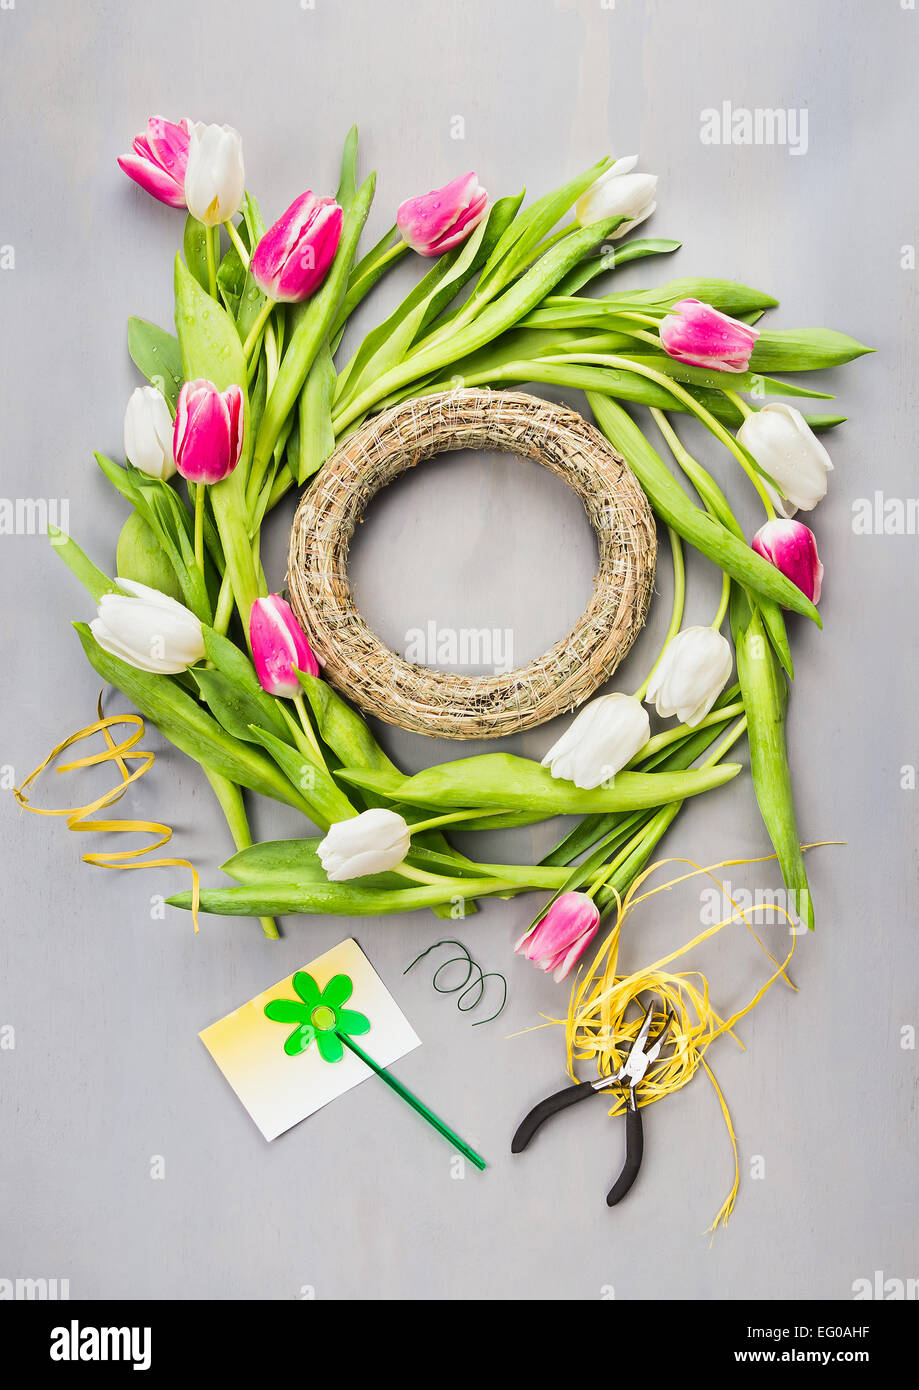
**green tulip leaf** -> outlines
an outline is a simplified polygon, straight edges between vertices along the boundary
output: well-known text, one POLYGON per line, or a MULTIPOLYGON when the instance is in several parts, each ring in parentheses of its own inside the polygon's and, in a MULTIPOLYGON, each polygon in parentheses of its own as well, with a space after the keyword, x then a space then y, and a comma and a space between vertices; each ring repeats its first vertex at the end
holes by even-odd
POLYGON ((655 512, 685 540, 710 558, 724 571, 737 581, 822 625, 817 609, 795 584, 751 548, 745 541, 693 503, 631 418, 617 403, 594 391, 588 391, 588 401, 600 428, 634 471, 655 512))
POLYGON ((250 730, 254 740, 267 750, 292 784, 301 789, 313 809, 314 817, 317 813, 321 819, 316 821, 322 829, 335 822, 353 817, 356 813, 352 804, 324 767, 261 727, 253 725, 250 730))
POLYGON ((755 345, 750 360, 751 369, 757 373, 766 370, 805 371, 828 368, 844 364, 874 350, 846 335, 829 329, 810 328, 795 330, 776 330, 762 333, 755 345))
POLYGON ((198 666, 191 672, 211 712, 226 731, 243 742, 260 743, 250 730, 254 723, 266 724, 274 735, 284 742, 290 743, 290 731, 277 709, 275 700, 260 690, 256 693, 239 687, 219 671, 198 666))
POLYGON ((209 284, 209 279, 206 242, 209 231, 199 220, 188 214, 185 221, 183 236, 183 252, 188 269, 200 286, 207 292, 209 284))
POLYGON ((96 602, 105 594, 119 592, 113 580, 97 567, 74 541, 50 522, 48 528, 48 538, 56 552, 96 602))
POLYGON ((166 738, 184 753, 230 781, 289 805, 309 816, 312 809, 307 801, 264 754, 228 734, 209 713, 170 676, 141 671, 103 650, 96 642, 87 624, 77 623, 75 627, 87 658, 97 673, 126 695, 143 715, 151 720, 166 738))
POLYGON ((789 910, 802 917, 810 929, 814 928, 814 913, 795 815, 785 735, 785 718, 788 690, 784 675, 776 661, 764 629, 760 613, 741 589, 734 586, 731 602, 731 626, 735 644, 737 669, 747 715, 752 777, 758 804, 781 868, 786 886, 794 896, 789 910))
POLYGON ((672 773, 618 772, 611 786, 585 790, 568 781, 552 777, 550 770, 529 759, 503 753, 480 755, 441 764, 395 782, 391 775, 362 769, 340 769, 338 776, 347 783, 384 792, 390 799, 433 808, 501 808, 540 811, 544 816, 639 809, 661 805, 704 792, 731 780, 740 769, 736 763, 672 773))
POLYGON ((128 320, 128 350, 135 364, 148 381, 164 395, 174 415, 180 390, 184 379, 181 354, 178 341, 174 336, 154 324, 139 318, 133 317, 128 320))
POLYGON ((116 570, 119 577, 133 580, 144 584, 165 594, 179 602, 184 602, 183 590, 176 576, 175 570, 153 530, 141 514, 135 510, 128 518, 121 531, 116 552, 116 570))

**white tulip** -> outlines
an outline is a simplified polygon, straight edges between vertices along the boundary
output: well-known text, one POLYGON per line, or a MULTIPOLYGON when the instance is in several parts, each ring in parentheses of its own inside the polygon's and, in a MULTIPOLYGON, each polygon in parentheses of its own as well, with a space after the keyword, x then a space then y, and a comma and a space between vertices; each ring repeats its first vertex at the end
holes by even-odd
POLYGON ((106 651, 138 669, 159 674, 179 673, 205 656, 205 649, 201 623, 195 615, 174 599, 137 581, 119 578, 115 581, 124 593, 103 595, 98 607, 98 617, 89 624, 96 643, 106 651))
POLYGON ((127 459, 140 471, 153 478, 168 480, 177 471, 173 453, 173 423, 167 403, 160 391, 150 385, 135 389, 128 401, 124 419, 124 448, 127 459))
POLYGON ((629 219, 610 233, 613 239, 619 239, 649 217, 656 209, 655 193, 659 176, 643 173, 631 173, 638 161, 637 154, 615 160, 611 167, 590 186, 576 203, 575 218, 578 224, 584 227, 608 218, 623 216, 629 219))
POLYGON ((402 862, 409 852, 411 841, 410 830, 404 818, 396 812, 381 808, 372 808, 350 819, 334 823, 318 846, 317 853, 330 882, 344 881, 390 870, 402 862))
POLYGON ((238 210, 244 191, 245 179, 241 136, 234 128, 224 125, 198 123, 191 126, 184 188, 187 207, 192 216, 211 228, 233 216, 238 210))
POLYGON ((647 712, 636 698, 619 693, 598 697, 586 705, 542 759, 542 766, 550 768, 553 778, 563 778, 584 789, 591 789, 612 781, 619 770, 630 761, 650 737, 650 722, 647 712))
POLYGON ((781 493, 790 505, 790 510, 777 498, 778 509, 786 516, 792 515, 796 509, 812 510, 827 492, 827 473, 834 468, 827 452, 800 412, 791 405, 776 403, 767 405, 746 417, 737 434, 737 438, 758 464, 777 483, 781 493))
POLYGON ((670 641, 650 679, 645 701, 655 704, 657 714, 666 719, 676 714, 682 723, 694 728, 705 717, 725 686, 732 670, 733 658, 730 644, 724 636, 709 627, 694 626, 684 629, 670 641))

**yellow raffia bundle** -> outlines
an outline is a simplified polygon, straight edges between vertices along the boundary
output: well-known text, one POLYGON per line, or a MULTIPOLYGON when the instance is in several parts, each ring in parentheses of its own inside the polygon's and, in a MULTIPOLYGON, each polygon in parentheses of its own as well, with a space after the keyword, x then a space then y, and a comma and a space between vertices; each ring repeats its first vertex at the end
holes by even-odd
POLYGON ((146 732, 143 719, 138 714, 103 715, 102 692, 97 703, 97 719, 59 743, 13 793, 19 807, 42 816, 67 817, 67 828, 76 832, 116 833, 143 833, 154 837, 152 843, 131 849, 83 854, 83 862, 97 866, 124 869, 167 867, 187 867, 192 875, 192 910, 194 929, 197 934, 200 885, 198 872, 188 860, 177 858, 146 858, 172 840, 172 828, 164 824, 141 820, 93 819, 95 813, 112 805, 123 796, 128 786, 142 778, 155 762, 155 753, 137 747, 146 732), (106 746, 102 750, 59 766, 57 773, 76 771, 111 762, 116 764, 122 781, 88 804, 67 808, 42 808, 32 805, 27 794, 28 788, 66 749, 101 732, 106 746), (134 729, 119 742, 113 740, 110 730, 119 725, 134 729), (128 762, 138 762, 132 771, 128 766, 128 762))
MULTIPOLYGON (((719 1225, 726 1225, 735 1205, 739 1184, 738 1146, 727 1103, 705 1055, 713 1040, 727 1033, 742 1047, 733 1027, 756 1006, 780 976, 792 989, 796 989, 785 971, 796 949, 798 925, 786 909, 778 908, 792 928, 788 953, 781 962, 766 948, 750 919, 756 908, 742 907, 726 894, 735 911, 672 952, 631 974, 618 974, 621 933, 626 920, 639 904, 702 874, 726 891, 714 872, 730 867, 768 862, 774 855, 748 859, 730 859, 705 867, 683 857, 657 861, 636 878, 624 899, 618 901, 615 924, 600 946, 589 968, 573 984, 567 1020, 550 1020, 565 1027, 568 1073, 576 1080, 575 1061, 595 1060, 600 1077, 610 1076, 621 1067, 641 1026, 641 1014, 629 1007, 642 995, 654 995, 674 1016, 662 1057, 650 1067, 636 1095, 639 1106, 648 1106, 685 1086, 702 1067, 714 1087, 728 1132, 734 1160, 734 1179, 730 1192, 708 1230, 713 1234, 719 1225), (746 1006, 724 1018, 713 1008, 707 976, 697 971, 675 973, 667 968, 728 926, 742 920, 774 969, 746 1006), (644 884, 659 870, 674 863, 687 866, 688 872, 641 892, 644 884)), ((612 1117, 625 1112, 625 1097, 610 1091, 614 1103, 609 1112, 612 1117)), ((655 1016, 651 1034, 661 1026, 664 1018, 655 1016)))

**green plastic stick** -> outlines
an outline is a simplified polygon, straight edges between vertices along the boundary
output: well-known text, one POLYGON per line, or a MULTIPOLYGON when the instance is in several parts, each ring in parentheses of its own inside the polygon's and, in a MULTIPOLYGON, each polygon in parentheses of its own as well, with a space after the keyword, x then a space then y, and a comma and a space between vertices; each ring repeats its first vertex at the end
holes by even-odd
POLYGON ((484 1170, 487 1165, 485 1160, 467 1144, 412 1093, 384 1068, 378 1064, 355 1043, 352 1039, 342 1032, 337 1032, 338 1039, 358 1057, 382 1080, 406 1102, 479 1170, 484 1170))

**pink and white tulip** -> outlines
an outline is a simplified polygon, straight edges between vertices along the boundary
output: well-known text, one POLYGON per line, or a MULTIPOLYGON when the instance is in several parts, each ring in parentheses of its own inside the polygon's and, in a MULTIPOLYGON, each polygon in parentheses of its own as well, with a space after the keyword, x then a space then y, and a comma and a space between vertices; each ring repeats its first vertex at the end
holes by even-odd
POLYGON ((486 211, 488 195, 479 184, 475 173, 471 172, 453 180, 442 188, 405 200, 397 210, 397 226, 404 240, 413 250, 426 257, 438 256, 463 242, 481 220, 486 211))
POLYGON ((275 302, 297 303, 310 296, 322 282, 335 256, 341 233, 343 213, 336 200, 307 191, 295 200, 283 215, 258 242, 250 263, 251 274, 263 293, 275 302))
POLYGON ((254 665, 262 688, 275 697, 292 698, 300 694, 301 687, 296 674, 298 670, 314 676, 319 675, 319 667, 315 656, 289 604, 277 594, 257 598, 251 609, 249 623, 249 635, 254 665))
POLYGON ((812 602, 817 603, 820 598, 824 568, 819 558, 815 536, 807 526, 795 519, 774 519, 763 525, 753 538, 752 549, 771 563, 796 585, 812 602))
POLYGON ((688 298, 678 302, 662 321, 660 327, 660 339, 665 352, 675 360, 697 367, 736 373, 747 370, 751 353, 761 331, 721 312, 708 304, 693 298, 688 298))
POLYGON ((173 454, 178 472, 189 481, 198 484, 215 484, 233 472, 240 460, 244 430, 244 407, 242 391, 238 385, 232 385, 222 392, 206 378, 183 383, 178 400, 173 439, 173 454))
POLYGON ((545 915, 532 931, 523 935, 515 945, 515 952, 522 955, 543 970, 553 972, 557 983, 565 978, 595 937, 600 921, 599 909, 588 894, 572 891, 563 894, 552 903, 545 915))
POLYGON ((122 170, 133 180, 158 200, 174 208, 185 208, 185 179, 190 139, 188 121, 183 118, 179 123, 172 123, 161 117, 152 117, 148 120, 146 132, 137 136, 133 142, 133 152, 120 156, 117 161, 122 170))

